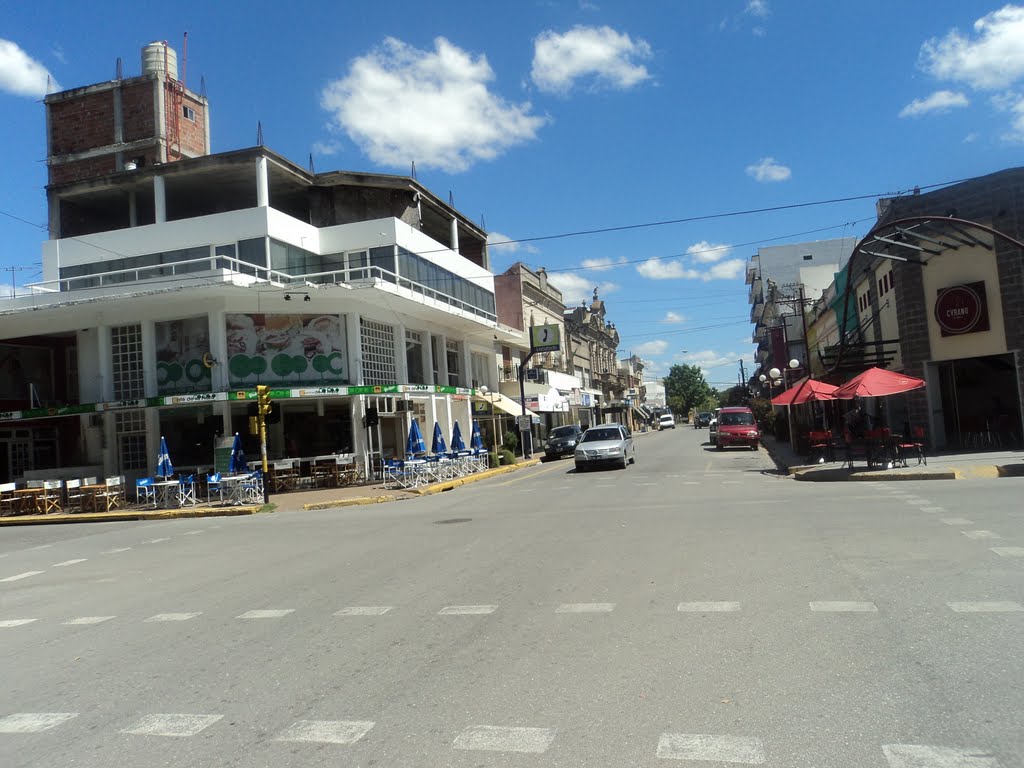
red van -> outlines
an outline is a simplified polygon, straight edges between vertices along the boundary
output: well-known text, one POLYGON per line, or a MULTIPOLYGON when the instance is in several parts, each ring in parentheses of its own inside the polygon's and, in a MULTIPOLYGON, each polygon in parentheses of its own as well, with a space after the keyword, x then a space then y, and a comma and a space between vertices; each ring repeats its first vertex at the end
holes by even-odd
POLYGON ((717 448, 720 450, 726 447, 735 446, 749 447, 756 451, 760 441, 760 434, 756 421, 752 412, 748 407, 736 407, 722 407, 718 415, 717 448))

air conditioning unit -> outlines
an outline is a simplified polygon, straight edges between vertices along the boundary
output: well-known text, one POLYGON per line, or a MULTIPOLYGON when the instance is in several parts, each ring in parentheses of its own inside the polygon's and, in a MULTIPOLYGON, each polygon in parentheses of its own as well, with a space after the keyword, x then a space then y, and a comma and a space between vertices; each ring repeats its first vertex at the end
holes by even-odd
POLYGON ((413 406, 412 401, 403 399, 395 401, 395 412, 400 413, 405 412, 413 410, 413 406))

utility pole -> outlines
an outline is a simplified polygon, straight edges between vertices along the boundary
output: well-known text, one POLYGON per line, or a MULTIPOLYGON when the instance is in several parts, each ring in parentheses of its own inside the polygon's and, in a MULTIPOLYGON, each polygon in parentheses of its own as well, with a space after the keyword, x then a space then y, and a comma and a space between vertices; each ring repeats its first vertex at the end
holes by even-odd
POLYGON ((739 360, 740 366, 740 384, 745 387, 747 382, 747 378, 745 372, 744 362, 742 358, 739 360))
POLYGON ((10 272, 11 274, 11 296, 12 298, 16 296, 16 280, 15 276, 17 272, 27 271, 34 268, 33 267, 23 266, 9 266, 3 268, 3 271, 10 272))

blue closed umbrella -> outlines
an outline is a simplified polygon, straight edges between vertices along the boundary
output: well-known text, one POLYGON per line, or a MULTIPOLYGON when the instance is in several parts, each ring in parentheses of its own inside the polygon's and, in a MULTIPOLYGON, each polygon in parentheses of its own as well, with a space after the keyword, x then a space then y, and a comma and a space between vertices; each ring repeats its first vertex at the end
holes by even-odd
POLYGON ((411 455, 426 453, 426 447, 417 420, 413 419, 411 424, 406 447, 406 454, 411 455))
POLYGON ((235 433, 234 439, 231 451, 229 463, 229 472, 232 474, 240 474, 248 472, 248 467, 239 433, 235 433))
POLYGON ((170 458, 166 442, 165 437, 161 436, 159 451, 157 459, 155 475, 169 478, 174 472, 173 465, 170 458))
POLYGON ((474 419, 472 424, 471 447, 475 450, 483 450, 484 448, 481 431, 478 421, 474 419))
POLYGON ((439 423, 435 422, 432 441, 431 451, 435 454, 447 453, 447 448, 439 423))
POLYGON ((451 445, 452 451, 457 452, 466 450, 466 448, 458 421, 454 423, 451 445))

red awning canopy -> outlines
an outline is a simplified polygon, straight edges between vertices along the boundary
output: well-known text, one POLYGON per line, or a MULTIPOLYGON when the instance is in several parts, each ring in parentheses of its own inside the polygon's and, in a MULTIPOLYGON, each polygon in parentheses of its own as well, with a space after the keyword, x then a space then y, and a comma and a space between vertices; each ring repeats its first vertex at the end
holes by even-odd
POLYGON ((838 387, 813 379, 804 378, 789 389, 772 399, 772 405, 787 406, 805 403, 816 400, 831 400, 835 399, 834 393, 838 387))
POLYGON ((901 393, 914 390, 925 386, 925 380, 878 368, 870 368, 837 389, 833 396, 838 399, 852 399, 856 397, 877 397, 901 393))

